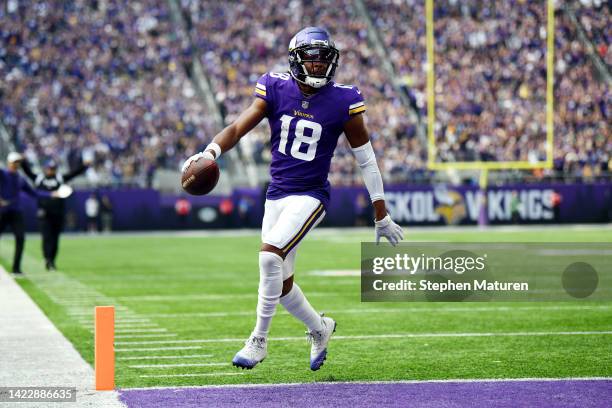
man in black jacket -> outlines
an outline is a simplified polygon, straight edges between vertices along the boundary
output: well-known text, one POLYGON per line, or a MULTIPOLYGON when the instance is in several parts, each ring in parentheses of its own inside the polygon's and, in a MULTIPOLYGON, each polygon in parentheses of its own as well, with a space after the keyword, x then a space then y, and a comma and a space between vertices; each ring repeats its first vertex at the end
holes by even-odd
POLYGON ((7 165, 6 169, 0 169, 0 235, 9 225, 15 237, 15 248, 12 272, 19 277, 22 273, 21 268, 21 262, 25 239, 25 230, 21 202, 20 193, 24 192, 33 197, 39 199, 57 196, 57 192, 36 192, 23 177, 18 172, 19 166, 23 159, 22 155, 16 152, 10 152, 7 158, 7 165))
MULTIPOLYGON (((38 216, 41 228, 43 253, 45 258, 47 270, 56 270, 55 261, 59 246, 59 237, 64 225, 65 215, 65 199, 57 197, 42 197, 38 199, 38 216)), ((52 159, 45 161, 42 174, 35 174, 28 163, 24 161, 22 167, 25 173, 33 182, 36 189, 49 192, 56 192, 63 185, 86 171, 89 163, 83 163, 77 168, 65 174, 61 174, 57 172, 57 163, 52 159)))

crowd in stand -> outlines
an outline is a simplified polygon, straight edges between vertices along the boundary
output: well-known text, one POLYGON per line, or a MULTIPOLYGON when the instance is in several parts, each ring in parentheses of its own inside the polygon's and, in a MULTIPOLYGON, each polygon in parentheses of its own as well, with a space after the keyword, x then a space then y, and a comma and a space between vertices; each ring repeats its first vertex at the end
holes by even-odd
POLYGON ((555 168, 566 173, 589 178, 610 170, 612 166, 612 138, 609 133, 612 113, 612 97, 609 86, 604 79, 598 79, 597 74, 587 54, 587 50, 578 39, 576 29, 565 14, 557 17, 557 22, 555 79, 555 135, 554 154, 555 168))
POLYGON ((436 117, 439 121, 436 136, 436 145, 439 158, 443 161, 545 161, 546 63, 546 10, 544 2, 491 2, 483 6, 474 1, 462 2, 437 2, 435 12, 436 62, 436 117))
MULTIPOLYGON (((265 71, 287 71, 287 46, 292 35, 307 25, 327 26, 342 53, 335 82, 358 85, 368 103, 367 122, 384 178, 389 181, 417 181, 426 178, 427 147, 397 89, 405 89, 413 107, 423 118, 427 116, 425 11, 424 0, 366 0, 367 19, 360 13, 353 0, 303 2, 298 0, 258 1, 180 0, 180 9, 187 28, 187 37, 176 27, 165 0, 78 0, 70 2, 55 0, 8 0, 0 15, 0 117, 18 145, 32 162, 52 156, 75 162, 83 150, 90 150, 97 160, 88 175, 95 183, 150 185, 153 172, 159 168, 178 169, 182 160, 203 147, 218 130, 194 88, 189 67, 192 58, 200 59, 227 124, 252 101, 253 85, 265 71), (368 18, 379 35, 376 40, 368 35, 368 18), (383 68, 383 58, 389 58, 395 75, 383 68)), ((521 0, 503 2, 443 0, 435 2, 436 159, 440 161, 491 160, 544 160, 546 152, 546 3, 521 0)), ((555 24, 555 168, 575 176, 595 175, 608 170, 612 143, 609 131, 611 97, 608 86, 599 75, 567 14, 557 9, 555 24)), ((583 30, 609 71, 611 61, 608 3, 596 0, 571 2, 583 30)), ((353 184, 362 182, 347 144, 342 138, 333 161, 330 181, 334 184, 353 184)), ((268 126, 262 123, 242 144, 247 156, 259 164, 270 160, 268 126)))
MULTIPOLYGON (((504 2, 447 0, 435 2, 434 18, 435 44, 436 159, 440 161, 483 160, 509 161, 516 160, 533 161, 544 160, 546 153, 546 30, 547 16, 546 3, 516 0, 504 2)), ((559 7, 555 17, 554 162, 556 170, 572 176, 590 176, 609 171, 612 147, 609 127, 611 98, 608 85, 600 78, 577 34, 576 28, 559 7)), ((423 1, 413 0, 371 2, 368 9, 383 38, 396 70, 411 88, 422 116, 426 114, 426 73, 425 8, 423 1), (402 34, 393 28, 401 25, 411 29, 402 34)), ((602 58, 610 58, 609 4, 600 1, 583 0, 571 3, 602 58)))
POLYGON ((191 57, 191 49, 188 42, 176 35, 165 1, 153 0, 130 1, 126 0, 96 1, 82 0, 67 2, 56 0, 10 0, 0 12, 0 116, 21 150, 35 163, 51 156, 63 162, 76 162, 84 149, 96 156, 95 165, 88 173, 92 181, 102 184, 126 184, 149 185, 154 171, 159 167, 178 168, 185 155, 201 147, 214 133, 203 107, 195 93, 184 66, 191 57))
POLYGON ((609 1, 603 0, 581 0, 572 6, 589 39, 594 45, 599 56, 606 62, 608 66, 612 66, 612 49, 610 49, 610 44, 612 40, 612 29, 610 22, 612 19, 612 5, 609 1))

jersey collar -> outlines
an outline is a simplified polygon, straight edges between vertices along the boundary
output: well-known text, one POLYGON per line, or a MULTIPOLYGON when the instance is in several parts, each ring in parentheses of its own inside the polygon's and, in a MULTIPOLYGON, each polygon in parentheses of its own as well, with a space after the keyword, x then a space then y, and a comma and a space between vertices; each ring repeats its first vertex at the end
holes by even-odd
POLYGON ((320 88, 317 92, 311 95, 304 95, 300 89, 298 83, 292 76, 291 80, 292 84, 292 91, 291 96, 299 100, 312 100, 322 95, 326 94, 331 87, 333 87, 334 82, 330 81, 324 86, 320 88))

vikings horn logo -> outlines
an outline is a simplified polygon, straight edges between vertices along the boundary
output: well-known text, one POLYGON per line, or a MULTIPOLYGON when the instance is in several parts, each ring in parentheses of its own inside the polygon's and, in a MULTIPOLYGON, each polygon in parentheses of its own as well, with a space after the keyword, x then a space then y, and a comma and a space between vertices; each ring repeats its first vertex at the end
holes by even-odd
POLYGON ((447 225, 458 225, 466 215, 466 208, 463 197, 461 194, 455 191, 451 191, 444 189, 436 189, 434 192, 435 197, 439 204, 436 207, 435 212, 441 215, 444 219, 447 225))

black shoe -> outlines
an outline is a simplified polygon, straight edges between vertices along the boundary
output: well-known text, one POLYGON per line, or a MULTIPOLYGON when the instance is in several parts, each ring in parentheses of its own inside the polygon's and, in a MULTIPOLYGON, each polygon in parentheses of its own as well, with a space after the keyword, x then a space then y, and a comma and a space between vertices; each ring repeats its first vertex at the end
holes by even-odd
POLYGON ((13 275, 18 276, 23 276, 23 272, 20 270, 14 270, 12 271, 13 275))
POLYGON ((49 271, 55 271, 56 269, 56 268, 53 261, 49 260, 47 260, 45 264, 46 270, 49 271))

